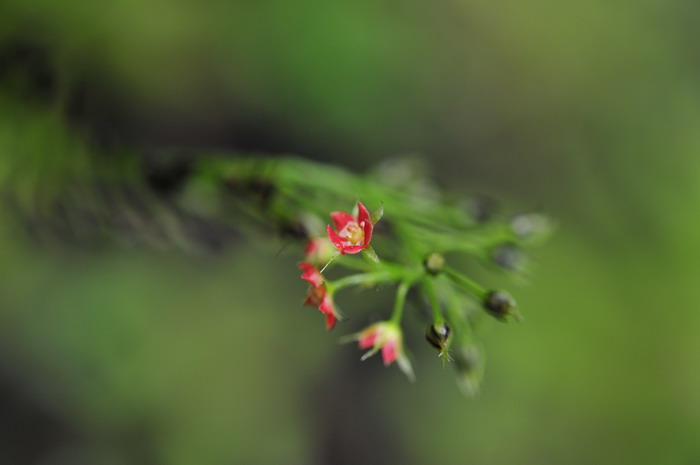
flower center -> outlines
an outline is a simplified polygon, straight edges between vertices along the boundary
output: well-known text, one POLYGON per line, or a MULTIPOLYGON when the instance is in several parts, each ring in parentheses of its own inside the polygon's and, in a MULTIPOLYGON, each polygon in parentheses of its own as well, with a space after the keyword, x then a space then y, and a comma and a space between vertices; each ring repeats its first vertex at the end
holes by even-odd
POLYGON ((307 302, 312 305, 318 305, 322 302, 326 292, 325 286, 321 285, 323 286, 317 287, 310 286, 307 297, 307 302))
POLYGON ((364 239, 364 231, 357 222, 353 221, 347 223, 340 233, 340 236, 353 244, 357 244, 364 239))

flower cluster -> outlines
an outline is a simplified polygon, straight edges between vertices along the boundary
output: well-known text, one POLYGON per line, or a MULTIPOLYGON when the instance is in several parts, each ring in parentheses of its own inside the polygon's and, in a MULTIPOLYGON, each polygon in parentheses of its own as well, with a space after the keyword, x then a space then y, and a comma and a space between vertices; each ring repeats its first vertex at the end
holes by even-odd
MULTIPOLYGON (((337 211, 329 213, 333 224, 326 227, 326 235, 309 238, 305 249, 304 260, 299 264, 303 279, 309 283, 309 289, 304 303, 318 308, 325 316, 327 329, 331 330, 341 318, 333 300, 334 293, 349 286, 370 286, 382 283, 397 283, 397 292, 395 305, 390 319, 372 324, 358 332, 347 336, 343 340, 357 342, 360 349, 367 350, 362 361, 380 352, 385 366, 396 363, 409 379, 414 380, 414 374, 404 342, 401 320, 408 292, 413 287, 420 289, 424 301, 433 319, 427 329, 425 338, 438 352, 444 363, 454 361, 458 382, 464 392, 471 394, 476 392, 482 369, 477 349, 469 340, 473 337, 470 325, 474 317, 461 310, 462 300, 456 291, 464 291, 479 300, 486 313, 504 322, 510 314, 517 317, 514 300, 504 291, 487 290, 447 265, 445 257, 441 252, 427 253, 421 262, 422 266, 404 266, 384 260, 379 261, 371 243, 376 222, 383 212, 371 215, 363 203, 357 202, 356 213, 337 211), (349 275, 331 282, 321 271, 333 265, 351 266, 344 256, 362 253, 369 259, 361 267, 363 272, 349 275), (459 346, 451 357, 450 348, 455 335, 459 340, 459 346)), ((353 262, 353 267, 357 268, 357 262, 353 262)))
POLYGON ((404 310, 410 305, 426 322, 425 339, 436 351, 441 362, 454 368, 459 385, 465 393, 475 394, 483 372, 483 353, 477 332, 483 318, 503 322, 520 319, 514 299, 505 290, 483 286, 459 270, 463 257, 495 267, 508 275, 527 273, 526 248, 540 242, 552 228, 549 220, 540 214, 529 212, 505 218, 498 214, 495 202, 483 197, 449 204, 425 178, 422 169, 415 170, 409 165, 395 164, 365 176, 355 176, 338 169, 300 160, 275 160, 267 164, 256 159, 227 166, 233 187, 250 186, 251 194, 260 198, 258 186, 267 186, 264 198, 252 212, 263 222, 277 225, 282 232, 307 239, 303 260, 298 264, 309 287, 303 304, 317 308, 324 317, 326 329, 333 330, 344 320, 335 303, 343 291, 350 288, 369 289, 381 287, 395 290, 394 304, 387 318, 355 331, 344 340, 356 342, 365 352, 362 360, 380 352, 385 365, 397 365, 410 379, 414 378, 407 342, 404 337, 404 310), (341 210, 354 202, 354 212, 341 210), (385 201, 388 214, 381 224, 385 201), (361 202, 347 196, 362 194, 361 202))
POLYGON ((326 326, 328 330, 332 330, 335 326, 336 322, 341 318, 333 302, 332 296, 324 282, 324 278, 316 267, 306 262, 300 262, 299 267, 305 272, 300 276, 310 284, 304 304, 317 307, 323 315, 325 315, 326 326))

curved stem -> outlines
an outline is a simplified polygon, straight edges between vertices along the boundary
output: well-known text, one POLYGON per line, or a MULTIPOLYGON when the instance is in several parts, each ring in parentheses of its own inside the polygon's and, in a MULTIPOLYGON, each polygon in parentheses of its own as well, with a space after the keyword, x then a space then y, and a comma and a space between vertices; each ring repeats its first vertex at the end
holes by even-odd
POLYGON ((405 305, 407 294, 411 286, 411 280, 404 279, 399 285, 397 289, 396 298, 393 310, 390 321, 398 325, 400 323, 405 305))
POLYGON ((489 292, 483 287, 452 268, 447 267, 443 270, 451 280, 460 287, 469 293, 474 295, 480 300, 484 300, 489 292))
POLYGON ((334 292, 349 287, 370 284, 375 284, 383 282, 390 282, 395 280, 396 278, 393 274, 388 271, 376 271, 378 272, 363 273, 346 276, 336 281, 331 282, 327 282, 327 284, 334 292))
POLYGON ((433 316, 433 323, 437 325, 444 323, 444 318, 442 314, 439 300, 433 276, 427 276, 423 283, 423 290, 428 300, 432 310, 433 316))

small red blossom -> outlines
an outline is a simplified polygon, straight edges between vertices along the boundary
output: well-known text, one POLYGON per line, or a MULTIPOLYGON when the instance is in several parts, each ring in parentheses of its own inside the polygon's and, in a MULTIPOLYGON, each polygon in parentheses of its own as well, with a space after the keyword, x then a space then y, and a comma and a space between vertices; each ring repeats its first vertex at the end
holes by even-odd
POLYGON ((383 362, 386 367, 396 361, 400 369, 412 380, 414 379, 413 370, 403 347, 403 335, 399 326, 395 323, 386 321, 373 324, 357 334, 350 336, 350 339, 357 341, 360 349, 371 349, 362 356, 362 360, 367 359, 381 350, 383 362))
POLYGON ((326 236, 321 237, 314 237, 309 239, 305 248, 304 255, 304 260, 309 263, 320 266, 329 262, 333 257, 334 249, 332 244, 326 236))
POLYGON ((303 272, 301 278, 305 280, 310 283, 313 287, 318 288, 323 284, 323 277, 316 267, 307 262, 300 262, 299 267, 303 272))
POLYGON ((346 212, 332 212, 330 215, 335 227, 335 231, 329 224, 327 228, 328 237, 335 248, 339 250, 341 254, 356 254, 368 247, 372 238, 373 226, 369 212, 361 202, 357 202, 358 212, 357 218, 346 212))
POLYGON ((323 315, 324 313, 326 320, 326 326, 328 330, 332 330, 337 322, 341 318, 333 302, 332 296, 323 282, 323 277, 319 271, 312 265, 306 262, 301 262, 298 267, 304 271, 300 277, 310 283, 309 289, 305 300, 304 305, 316 306, 323 315))

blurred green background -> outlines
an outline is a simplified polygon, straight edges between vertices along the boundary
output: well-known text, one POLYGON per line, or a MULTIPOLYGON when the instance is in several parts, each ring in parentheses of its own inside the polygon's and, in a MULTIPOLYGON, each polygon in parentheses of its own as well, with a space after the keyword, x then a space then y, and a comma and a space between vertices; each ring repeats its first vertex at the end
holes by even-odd
MULTIPOLYGON (((0 5, 0 176, 31 154, 26 171, 52 160, 48 173, 78 170, 79 156, 54 144, 63 124, 105 147, 129 146, 146 154, 169 148, 245 150, 295 154, 363 171, 390 157, 418 153, 442 188, 459 193, 483 192, 499 198, 507 211, 538 208, 556 218, 560 228, 549 243, 534 252, 532 278, 520 288, 499 277, 488 278, 512 289, 527 323, 490 326, 484 339, 489 362, 481 396, 464 399, 422 338, 422 323, 416 318, 407 343, 415 358, 418 382, 413 386, 394 368, 384 370, 376 359, 361 364, 355 347, 337 345, 338 331, 326 333, 315 313, 298 305, 305 290, 292 250, 276 255, 285 242, 273 236, 258 242, 238 238, 214 253, 192 253, 176 247, 119 244, 102 247, 62 246, 26 238, 9 209, 0 219, 0 464, 433 464, 700 464, 700 314, 697 303, 700 219, 695 216, 700 194, 700 76, 697 21, 700 3, 688 1, 449 1, 442 2, 194 1, 109 2, 4 0, 0 5), (52 117, 42 116, 41 108, 58 108, 52 117)), ((358 330, 387 298, 357 296, 343 305, 356 315, 340 332, 358 330)), ((119 160, 95 160, 92 167, 109 171, 119 160)), ((9 190, 21 189, 22 181, 1 176, 9 190)))

